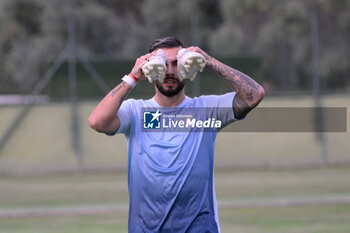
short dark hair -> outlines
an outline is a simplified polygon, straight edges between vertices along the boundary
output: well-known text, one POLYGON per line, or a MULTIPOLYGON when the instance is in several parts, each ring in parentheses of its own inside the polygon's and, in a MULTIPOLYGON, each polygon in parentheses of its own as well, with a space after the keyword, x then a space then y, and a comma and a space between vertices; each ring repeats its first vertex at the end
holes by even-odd
POLYGON ((151 52, 159 48, 170 48, 179 47, 183 47, 183 45, 181 41, 174 37, 163 37, 165 38, 160 38, 153 41, 150 46, 149 51, 150 52, 151 52))

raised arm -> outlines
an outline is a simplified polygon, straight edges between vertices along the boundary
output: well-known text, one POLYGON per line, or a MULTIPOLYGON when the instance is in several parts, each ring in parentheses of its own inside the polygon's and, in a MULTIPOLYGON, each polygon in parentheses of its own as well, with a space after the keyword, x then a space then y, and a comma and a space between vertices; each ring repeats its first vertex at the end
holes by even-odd
POLYGON ((97 106, 91 114, 88 120, 90 127, 99 132, 108 133, 106 134, 111 134, 115 132, 119 129, 120 123, 119 119, 116 115, 120 107, 122 102, 127 95, 131 89, 130 85, 123 81, 106 95, 103 99, 97 106))
POLYGON ((222 63, 214 58, 210 58, 208 63, 208 67, 219 74, 220 76, 224 78, 226 82, 230 85, 237 94, 233 102, 233 107, 234 113, 237 119, 240 119, 246 116, 246 114, 250 111, 260 103, 264 97, 264 90, 262 86, 261 86, 255 81, 247 75, 241 72, 222 63))
POLYGON ((247 75, 233 68, 226 65, 214 58, 210 56, 198 47, 191 47, 187 49, 197 52, 201 53, 207 60, 207 67, 217 73, 224 78, 226 82, 230 85, 237 94, 236 95, 233 102, 233 110, 236 118, 240 119, 246 116, 246 114, 250 111, 260 103, 264 97, 265 93, 263 87, 247 75))
MULTIPOLYGON (((92 112, 88 120, 90 127, 94 129, 99 132, 110 134, 114 133, 118 130, 120 125, 120 119, 116 116, 123 101, 131 90, 133 88, 127 82, 123 81, 107 94, 103 99, 92 112)), ((144 80, 145 77, 140 68, 143 63, 153 54, 149 53, 137 59, 131 73, 137 80, 144 80)))

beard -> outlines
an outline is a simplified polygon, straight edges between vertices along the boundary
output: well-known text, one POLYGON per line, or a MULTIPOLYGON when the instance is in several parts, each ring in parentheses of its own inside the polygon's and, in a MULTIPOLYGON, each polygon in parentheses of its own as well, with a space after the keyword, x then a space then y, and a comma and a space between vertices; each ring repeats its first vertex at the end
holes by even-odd
MULTIPOLYGON (((163 88, 162 84, 161 82, 157 80, 154 82, 157 89, 164 95, 168 97, 172 97, 176 95, 181 92, 185 85, 185 81, 182 81, 182 82, 178 79, 177 78, 169 77, 170 78, 173 80, 175 80, 177 82, 177 86, 174 88, 168 88, 167 90, 163 88)), ((163 81, 165 82, 168 77, 163 81)))

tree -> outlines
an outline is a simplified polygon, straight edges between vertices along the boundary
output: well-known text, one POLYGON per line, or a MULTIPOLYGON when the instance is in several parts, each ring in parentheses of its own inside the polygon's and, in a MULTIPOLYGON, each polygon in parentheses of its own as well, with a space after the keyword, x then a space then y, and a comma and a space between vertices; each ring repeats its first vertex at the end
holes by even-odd
POLYGON ((110 55, 114 55, 122 49, 127 40, 128 36, 125 32, 127 28, 127 24, 104 5, 98 4, 97 0, 86 1, 78 0, 74 1, 60 0, 53 0, 49 1, 39 0, 6 0, 2 5, 3 17, 0 43, 1 47, 1 57, 5 68, 12 79, 24 93, 29 91, 32 87, 41 77, 47 66, 63 49, 67 42, 67 27, 69 19, 74 19, 76 27, 76 40, 81 50, 87 55, 101 56, 110 55))
POLYGON ((70 18, 75 18, 76 40, 80 50, 89 56, 99 57, 112 56, 120 58, 134 58, 146 52, 150 43, 156 38, 172 35, 182 40, 186 46, 197 42, 205 50, 214 55, 231 56, 258 56, 262 58, 262 81, 273 83, 277 90, 307 89, 311 87, 311 58, 310 19, 311 13, 317 14, 319 19, 320 45, 320 74, 324 88, 342 88, 350 85, 349 45, 348 40, 350 32, 350 0, 290 0, 286 1, 276 0, 192 0, 138 0, 132 1, 119 0, 2 0, 0 6, 0 84, 8 83, 16 84, 23 92, 27 92, 40 77, 48 63, 54 59, 67 43, 67 23, 70 18))
POLYGON ((332 1, 328 0, 314 0, 310 1, 294 0, 285 1, 275 0, 224 0, 220 3, 223 16, 223 23, 213 34, 210 45, 212 49, 222 54, 250 54, 262 56, 263 60, 262 75, 264 75, 263 79, 280 85, 279 89, 296 88, 306 89, 311 87, 311 56, 310 21, 311 13, 314 12, 318 15, 320 24, 320 71, 323 87, 341 88, 350 83, 347 77, 349 73, 349 65, 344 63, 349 60, 349 54, 345 54, 349 47, 347 40, 349 36, 349 0, 332 1))

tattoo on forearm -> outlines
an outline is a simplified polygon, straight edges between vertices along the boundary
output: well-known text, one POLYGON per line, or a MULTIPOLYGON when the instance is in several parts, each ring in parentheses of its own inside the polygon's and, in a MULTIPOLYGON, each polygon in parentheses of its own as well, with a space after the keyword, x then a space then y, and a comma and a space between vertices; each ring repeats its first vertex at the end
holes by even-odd
POLYGON ((213 59, 211 63, 210 68, 224 78, 229 85, 236 91, 236 96, 232 104, 233 110, 236 118, 239 119, 243 118, 246 114, 250 111, 262 100, 263 96, 261 93, 262 87, 247 75, 220 62, 215 59, 213 59))
POLYGON ((259 90, 261 86, 248 76, 243 73, 228 66, 218 61, 214 61, 212 65, 212 69, 220 74, 236 92, 239 97, 250 107, 255 107, 253 106, 252 106, 256 99, 259 98, 259 90))
POLYGON ((121 89, 126 87, 125 83, 123 82, 120 84, 112 91, 111 96, 114 97, 121 89))

